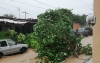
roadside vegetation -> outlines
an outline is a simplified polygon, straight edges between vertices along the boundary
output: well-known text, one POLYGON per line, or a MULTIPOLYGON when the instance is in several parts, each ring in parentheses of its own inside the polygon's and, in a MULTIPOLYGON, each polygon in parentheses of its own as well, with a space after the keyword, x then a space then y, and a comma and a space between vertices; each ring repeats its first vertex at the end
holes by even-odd
POLYGON ((38 58, 41 59, 40 63, 56 63, 61 62, 66 59, 66 58, 71 56, 74 55, 78 58, 79 53, 80 54, 84 54, 82 53, 89 55, 93 54, 92 53, 92 49, 90 45, 84 46, 82 46, 81 41, 83 37, 81 36, 78 37, 76 36, 72 33, 70 31, 72 28, 72 22, 73 18, 70 16, 73 16, 72 12, 70 11, 72 10, 64 9, 60 9, 52 10, 51 9, 47 10, 47 11, 43 13, 38 16, 38 23, 33 27, 34 31, 33 33, 27 34, 25 35, 21 33, 19 34, 16 32, 12 30, 9 30, 5 32, 0 32, 0 39, 2 39, 9 38, 14 40, 18 43, 22 43, 29 44, 27 45, 31 48, 34 48, 35 50, 38 54, 38 58))
POLYGON ((5 32, 3 31, 0 32, 0 39, 11 39, 17 42, 18 43, 22 43, 29 44, 27 45, 31 48, 33 48, 37 47, 38 44, 36 40, 34 40, 34 38, 33 33, 27 34, 25 35, 21 33, 19 34, 16 32, 12 30, 9 30, 5 32))
POLYGON ((33 33, 35 37, 35 40, 37 40, 39 46, 38 47, 36 50, 36 51, 38 54, 38 56, 41 60, 41 62, 48 63, 56 63, 61 62, 67 58, 68 57, 74 55, 78 58, 79 58, 78 56, 79 54, 83 54, 84 53, 89 55, 90 54, 91 56, 92 52, 92 48, 88 45, 86 46, 82 46, 81 41, 83 37, 79 36, 79 37, 76 36, 72 33, 69 31, 73 28, 71 27, 72 23, 73 17, 72 18, 73 15, 71 11, 72 10, 64 9, 58 9, 54 10, 50 9, 45 12, 39 15, 38 18, 39 21, 38 22, 34 27, 34 33, 33 33))

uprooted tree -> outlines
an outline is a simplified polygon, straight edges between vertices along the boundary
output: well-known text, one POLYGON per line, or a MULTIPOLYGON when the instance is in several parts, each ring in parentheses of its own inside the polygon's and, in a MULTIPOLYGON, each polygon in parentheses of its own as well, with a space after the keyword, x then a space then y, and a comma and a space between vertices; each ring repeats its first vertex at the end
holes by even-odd
POLYGON ((64 60, 71 55, 76 55, 77 58, 78 56, 78 54, 81 53, 81 48, 82 50, 81 44, 80 42, 82 38, 81 37, 77 37, 72 33, 70 32, 72 23, 71 19, 72 20, 71 16, 72 14, 70 10, 66 9, 57 9, 55 10, 48 10, 44 13, 39 15, 38 18, 38 22, 34 27, 34 32, 35 40, 39 41, 38 42, 38 46, 39 45, 37 49, 36 50, 38 53, 38 57, 42 59, 43 61, 47 63, 49 62, 53 63, 57 63, 62 61, 64 60), (46 60, 43 59, 45 58, 46 60))

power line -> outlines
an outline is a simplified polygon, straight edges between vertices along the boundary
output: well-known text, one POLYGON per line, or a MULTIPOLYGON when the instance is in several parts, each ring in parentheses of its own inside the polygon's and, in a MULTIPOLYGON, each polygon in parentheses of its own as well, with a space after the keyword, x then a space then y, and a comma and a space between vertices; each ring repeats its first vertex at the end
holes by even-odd
POLYGON ((8 13, 12 13, 19 10, 14 10, 6 8, 0 7, 0 9, 12 10, 13 11, 8 13))
POLYGON ((84 3, 78 0, 77 1, 78 3, 83 4, 84 4, 84 3))
POLYGON ((85 4, 81 1, 78 1, 76 2, 76 0, 72 0, 75 2, 80 4, 83 6, 75 7, 74 8, 84 7, 90 5, 92 4, 88 4, 84 6, 83 4, 85 4))
POLYGON ((11 10, 13 9, 11 9, 0 7, 2 9, 11 10))
POLYGON ((17 1, 13 0, 12 1, 23 4, 35 7, 43 9, 47 9, 45 8, 44 8, 37 6, 30 4, 17 1))
POLYGON ((36 0, 33 0, 44 5, 55 8, 55 7, 49 5, 36 0))
POLYGON ((13 10, 15 11, 9 12, 12 13, 16 11, 19 11, 17 10, 13 10))
MULTIPOLYGON (((80 0, 81 3, 83 3, 83 0, 80 0)), ((88 3, 84 1, 84 3, 88 4, 88 3)))
POLYGON ((85 7, 90 5, 94 5, 92 4, 89 4, 85 5, 75 7, 72 7, 75 9, 76 7, 76 9, 81 7, 85 7))
MULTIPOLYGON (((78 8, 84 6, 82 1, 80 1, 72 0, 78 4, 81 4, 83 6, 76 7, 74 8, 78 8)), ((89 4, 85 5, 86 6, 91 4, 89 4)))
POLYGON ((0 9, 12 10, 12 12, 6 12, 12 14, 14 12, 19 10, 14 10, 6 8, 0 7, 0 9))
POLYGON ((1 4, 12 7, 15 8, 19 8, 14 6, 13 6, 0 2, 0 4, 1 4))
POLYGON ((71 0, 77 3, 82 5, 82 4, 76 1, 77 0, 71 0))

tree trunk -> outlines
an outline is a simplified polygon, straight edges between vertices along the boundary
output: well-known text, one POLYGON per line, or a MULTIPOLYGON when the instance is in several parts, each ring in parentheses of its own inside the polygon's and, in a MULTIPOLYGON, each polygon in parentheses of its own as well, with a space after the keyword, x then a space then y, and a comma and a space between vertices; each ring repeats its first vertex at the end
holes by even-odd
POLYGON ((77 53, 70 42, 66 40, 66 38, 63 39, 67 42, 68 42, 69 46, 73 51, 77 58, 79 58, 77 53))

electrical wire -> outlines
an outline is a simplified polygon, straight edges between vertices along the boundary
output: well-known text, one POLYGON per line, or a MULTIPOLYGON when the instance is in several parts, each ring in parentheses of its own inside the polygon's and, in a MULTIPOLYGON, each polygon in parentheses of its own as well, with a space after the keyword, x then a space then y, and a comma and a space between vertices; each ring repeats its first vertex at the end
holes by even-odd
MULTIPOLYGON (((83 3, 83 0, 79 0, 79 2, 83 3)), ((88 3, 84 1, 84 3, 88 4, 88 3)))
POLYGON ((0 9, 12 10, 13 9, 11 9, 0 7, 0 9))
POLYGON ((9 13, 13 13, 20 10, 15 10, 9 13))
POLYGON ((92 4, 89 4, 85 5, 75 7, 73 7, 74 9, 77 8, 75 9, 82 7, 87 7, 91 5, 94 5, 92 4))
POLYGON ((37 6, 30 4, 26 3, 13 0, 10 0, 18 3, 20 3, 26 5, 28 5, 34 7, 40 8, 43 9, 47 9, 45 8, 44 8, 37 6))
POLYGON ((19 8, 14 6, 13 6, 0 2, 0 4, 1 4, 12 7, 15 8, 19 8))
POLYGON ((85 3, 88 4, 84 6, 83 3, 84 5, 83 1, 78 1, 76 2, 76 0, 72 0, 75 2, 81 4, 83 6, 75 7, 74 8, 84 7, 90 5, 92 4, 89 4, 85 3))
POLYGON ((80 4, 83 5, 75 0, 71 0, 73 1, 77 3, 78 4, 80 4))
POLYGON ((52 6, 41 2, 36 0, 33 0, 39 3, 50 7, 54 8, 56 8, 52 6))

